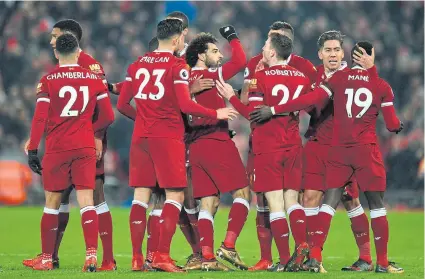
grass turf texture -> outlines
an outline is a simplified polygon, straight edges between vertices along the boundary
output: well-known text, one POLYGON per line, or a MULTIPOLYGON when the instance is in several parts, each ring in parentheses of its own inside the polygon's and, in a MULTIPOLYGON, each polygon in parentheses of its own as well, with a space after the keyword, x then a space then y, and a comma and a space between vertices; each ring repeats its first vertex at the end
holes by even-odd
MULTIPOLYGON (((114 250, 118 268, 117 272, 99 272, 91 274, 82 273, 81 269, 84 262, 84 245, 79 213, 76 208, 71 211, 69 224, 65 233, 59 254, 60 258, 60 269, 46 272, 34 271, 22 265, 22 260, 34 256, 41 251, 40 244, 39 230, 42 207, 18 207, 14 208, 0 207, 0 278, 109 278, 195 278, 200 279, 233 277, 233 279, 266 278, 382 278, 390 276, 408 278, 424 278, 424 212, 390 212, 388 216, 390 227, 390 239, 389 250, 390 260, 396 261, 405 269, 405 273, 392 275, 371 273, 349 273, 340 271, 341 267, 352 264, 357 258, 357 249, 350 227, 350 222, 345 212, 339 210, 333 220, 329 237, 324 250, 324 265, 329 273, 323 275, 303 272, 295 273, 245 272, 239 271, 230 273, 216 272, 191 272, 187 274, 167 274, 160 272, 148 273, 134 272, 130 271, 131 259, 131 245, 128 221, 129 209, 113 208, 112 212, 114 225, 114 250)), ((256 210, 251 210, 246 224, 237 243, 237 248, 245 262, 252 266, 259 258, 259 247, 256 237, 255 218, 256 210)), ((178 227, 174 238, 171 252, 173 258, 183 265, 191 251, 178 227)), ((227 224, 228 209, 221 209, 216 216, 215 223, 215 248, 219 246, 224 237, 227 224)), ((274 260, 279 256, 274 246, 273 251, 274 260)), ((372 254, 375 261, 375 251, 372 243, 372 254)), ((98 253, 99 262, 102 258, 101 249, 98 253)), ((99 239, 99 248, 101 243, 99 239)))

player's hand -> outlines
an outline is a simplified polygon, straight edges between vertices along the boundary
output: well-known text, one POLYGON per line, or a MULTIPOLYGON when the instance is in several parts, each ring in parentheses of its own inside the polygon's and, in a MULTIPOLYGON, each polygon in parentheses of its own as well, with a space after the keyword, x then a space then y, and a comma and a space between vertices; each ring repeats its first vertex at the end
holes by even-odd
POLYGON ((231 120, 235 119, 238 115, 238 112, 232 108, 221 108, 217 110, 217 119, 222 120, 231 120))
POLYGON ((28 154, 28 147, 30 143, 30 139, 28 139, 25 143, 24 147, 24 151, 26 154, 27 156, 28 154))
POLYGON ((41 171, 42 169, 40 161, 37 155, 37 149, 33 150, 28 150, 28 164, 32 171, 40 175, 42 174, 41 171))
POLYGON ((118 91, 117 93, 117 88, 116 84, 109 83, 107 84, 108 88, 108 91, 113 94, 115 95, 119 95, 118 91))
POLYGON ((216 86, 218 90, 218 93, 223 97, 229 100, 231 97, 235 96, 235 93, 233 88, 230 84, 226 83, 222 80, 217 80, 216 82, 216 86))
POLYGON ((264 122, 272 118, 273 114, 271 108, 268 106, 260 105, 262 106, 257 106, 255 110, 250 113, 250 121, 252 122, 261 123, 259 122, 264 122))
POLYGON ((359 47, 362 53, 361 53, 356 50, 355 50, 353 54, 353 58, 354 62, 366 69, 372 68, 374 65, 375 55, 374 48, 372 48, 372 52, 371 55, 368 55, 366 51, 366 50, 361 47, 359 47))
POLYGON ((206 90, 210 89, 215 86, 214 80, 212 79, 197 79, 191 84, 190 88, 190 92, 191 94, 195 94, 203 91, 206 90))
POLYGON ((401 120, 400 122, 400 128, 396 131, 395 132, 396 134, 400 133, 403 129, 404 128, 404 124, 401 120))
POLYGON ((236 38, 238 38, 237 34, 234 27, 231 25, 228 25, 221 27, 219 30, 220 33, 223 37, 224 38, 228 40, 228 42, 236 38))
POLYGON ((103 150, 103 146, 102 139, 96 138, 95 136, 95 142, 96 156, 96 160, 99 161, 102 157, 103 150))

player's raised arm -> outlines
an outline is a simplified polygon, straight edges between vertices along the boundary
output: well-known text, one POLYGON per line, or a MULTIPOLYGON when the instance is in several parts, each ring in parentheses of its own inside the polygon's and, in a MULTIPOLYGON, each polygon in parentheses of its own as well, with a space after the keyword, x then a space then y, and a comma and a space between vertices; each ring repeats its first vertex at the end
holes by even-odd
POLYGON ((127 76, 119 96, 118 98, 117 107, 118 111, 127 117, 133 120, 133 122, 136 118, 136 110, 130 103, 133 97, 133 94, 131 89, 132 85, 132 79, 130 75, 127 75, 127 76))
POLYGON ((224 64, 221 68, 218 69, 220 77, 226 81, 234 76, 245 67, 246 63, 246 54, 233 26, 229 25, 230 26, 224 26, 219 29, 221 35, 226 39, 227 39, 232 49, 232 52, 230 60, 224 64))
POLYGON ((383 80, 379 87, 379 89, 382 93, 381 109, 387 129, 391 132, 399 133, 403 128, 404 127, 403 122, 400 121, 396 114, 394 107, 393 100, 394 102, 394 97, 393 92, 389 84, 383 80))

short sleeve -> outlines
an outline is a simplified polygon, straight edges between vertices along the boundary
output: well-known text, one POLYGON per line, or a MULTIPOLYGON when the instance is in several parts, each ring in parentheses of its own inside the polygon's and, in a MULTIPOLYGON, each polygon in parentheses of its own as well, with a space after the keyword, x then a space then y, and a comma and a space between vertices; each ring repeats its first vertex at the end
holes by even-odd
POLYGON ((37 86, 36 93, 37 98, 37 102, 43 101, 45 102, 49 102, 50 104, 50 98, 48 88, 48 82, 46 76, 43 76, 40 80, 37 86))
POLYGON ((185 84, 189 85, 189 66, 186 64, 182 62, 177 62, 173 68, 173 74, 172 72, 174 84, 180 84, 178 83, 185 84))
POLYGON ((253 57, 248 61, 248 63, 246 67, 245 66, 244 75, 244 81, 249 82, 249 80, 253 78, 255 74, 256 70, 258 64, 261 59, 259 59, 261 54, 258 55, 253 57))
POLYGON ((385 81, 382 80, 382 82, 379 87, 380 92, 382 97, 381 98, 381 107, 392 106, 393 106, 394 96, 391 86, 385 81))

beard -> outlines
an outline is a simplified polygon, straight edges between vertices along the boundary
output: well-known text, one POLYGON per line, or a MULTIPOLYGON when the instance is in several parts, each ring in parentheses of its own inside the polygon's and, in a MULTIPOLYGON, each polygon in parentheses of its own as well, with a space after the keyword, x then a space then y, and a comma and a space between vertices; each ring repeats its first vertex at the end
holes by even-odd
POLYGON ((211 60, 207 58, 206 57, 205 65, 209 68, 218 68, 221 64, 221 60, 220 60, 216 62, 211 60))

